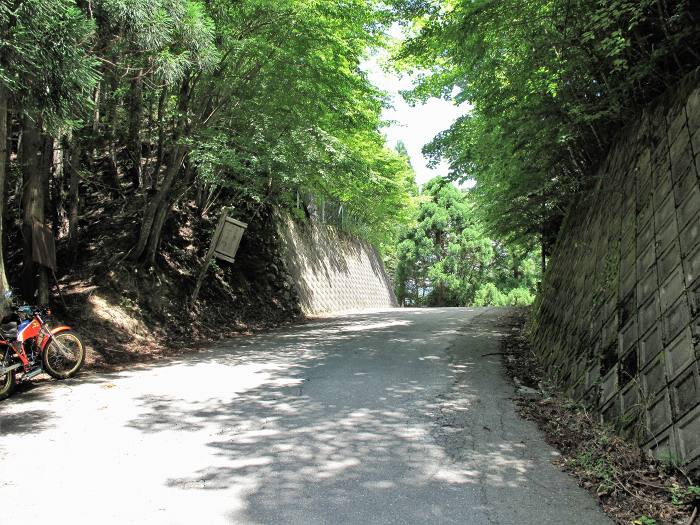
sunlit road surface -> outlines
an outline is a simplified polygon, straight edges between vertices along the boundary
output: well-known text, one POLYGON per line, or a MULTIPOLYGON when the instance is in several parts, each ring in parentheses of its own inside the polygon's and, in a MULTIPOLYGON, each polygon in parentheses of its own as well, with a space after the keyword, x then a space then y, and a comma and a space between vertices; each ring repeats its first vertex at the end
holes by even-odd
POLYGON ((69 382, 46 382, 0 403, 0 498, 6 510, 2 523, 43 524, 221 524, 225 523, 364 524, 608 524, 592 497, 550 463, 555 455, 531 424, 517 418, 512 401, 513 389, 503 374, 500 356, 481 356, 499 350, 499 319, 505 312, 494 309, 397 309, 321 320, 257 336, 239 338, 207 351, 154 366, 113 374, 85 374, 69 382))

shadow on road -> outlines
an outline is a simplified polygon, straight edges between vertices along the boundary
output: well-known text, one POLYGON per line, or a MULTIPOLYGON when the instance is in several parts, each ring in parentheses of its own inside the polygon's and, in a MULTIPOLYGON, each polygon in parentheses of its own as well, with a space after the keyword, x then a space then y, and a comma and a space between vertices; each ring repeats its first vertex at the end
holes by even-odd
MULTIPOLYGON (((441 393, 419 379, 404 379, 405 368, 442 360, 440 353, 425 352, 432 342, 423 332, 412 329, 412 319, 424 315, 424 311, 403 312, 400 318, 394 314, 353 317, 346 321, 321 321, 302 328, 287 330, 268 343, 256 338, 254 352, 219 357, 232 366, 266 364, 255 387, 243 389, 230 399, 191 400, 165 396, 142 396, 136 401, 141 412, 128 425, 149 434, 167 431, 201 431, 215 427, 215 437, 206 444, 216 453, 215 465, 205 466, 188 476, 165 480, 168 486, 188 490, 216 491, 246 486, 245 509, 231 512, 231 521, 255 522, 304 521, 305 516, 325 516, 327 522, 357 521, 357 493, 363 494, 361 515, 374 515, 378 521, 392 521, 392 513, 400 512, 402 519, 418 523, 438 519, 449 523, 451 506, 460 504, 466 486, 482 493, 487 485, 499 488, 499 496, 518 502, 533 462, 527 459, 526 445, 519 436, 504 436, 502 427, 474 432, 467 416, 480 402, 480 394, 463 380, 477 363, 466 356, 451 359, 437 379, 441 393), (398 373, 378 388, 371 371, 387 367, 386 351, 396 352, 398 373), (411 504, 416 501, 431 501, 437 493, 442 504, 430 506, 411 504), (469 449, 469 436, 492 441, 469 449), (461 385, 458 401, 443 386, 461 385), (342 376, 335 365, 342 360, 348 375, 342 376), (277 366, 270 367, 271 354, 281 357, 277 366), (377 348, 376 340, 387 340, 387 349, 377 348), (386 501, 395 501, 401 510, 387 506, 386 501)), ((457 315, 432 336, 458 335, 464 318, 457 315)), ((470 338, 493 337, 498 331, 491 326, 471 326, 470 338)), ((482 506, 472 509, 475 514, 489 514, 485 498, 477 498, 482 506)))
MULTIPOLYGON (((398 309, 325 319, 223 343, 211 349, 118 372, 83 376, 73 381, 40 385, 0 408, 0 458, 3 468, 18 463, 13 451, 16 439, 51 448, 61 458, 78 443, 89 445, 100 461, 83 460, 69 468, 94 481, 89 501, 94 509, 109 505, 111 490, 129 494, 132 507, 114 510, 111 523, 124 523, 137 516, 150 523, 189 523, 194 520, 210 523, 501 523, 589 525, 602 522, 593 501, 550 464, 552 455, 533 426, 516 418, 510 397, 513 388, 504 379, 499 357, 489 355, 498 349, 500 335, 494 310, 442 309, 424 310, 398 309)), ((66 474, 60 467, 48 466, 42 474, 57 484, 66 474)), ((4 490, 20 490, 14 479, 4 490)))
POLYGON ((4 414, 0 415, 0 434, 5 435, 10 435, 14 434, 19 435, 34 432, 40 432, 52 426, 53 413, 45 410, 27 410, 18 413, 4 414))

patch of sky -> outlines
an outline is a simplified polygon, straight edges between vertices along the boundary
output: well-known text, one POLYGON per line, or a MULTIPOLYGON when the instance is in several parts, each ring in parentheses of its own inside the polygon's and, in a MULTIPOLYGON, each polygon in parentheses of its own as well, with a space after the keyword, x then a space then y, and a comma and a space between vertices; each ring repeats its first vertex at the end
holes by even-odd
MULTIPOLYGON (((429 167, 429 160, 422 154, 422 148, 441 132, 447 129, 461 116, 467 113, 470 108, 467 104, 457 105, 450 100, 431 98, 423 104, 409 105, 399 93, 411 89, 415 75, 400 74, 383 66, 388 60, 388 51, 380 50, 372 55, 361 65, 372 83, 388 95, 390 106, 384 110, 382 118, 390 124, 383 128, 389 147, 395 147, 401 140, 405 145, 416 173, 416 182, 420 185, 437 176, 447 176, 450 166, 444 161, 433 167, 429 167)), ((402 30, 397 24, 389 29, 389 37, 398 40, 402 39, 402 30)), ((473 181, 467 181, 462 187, 473 187, 473 181)))

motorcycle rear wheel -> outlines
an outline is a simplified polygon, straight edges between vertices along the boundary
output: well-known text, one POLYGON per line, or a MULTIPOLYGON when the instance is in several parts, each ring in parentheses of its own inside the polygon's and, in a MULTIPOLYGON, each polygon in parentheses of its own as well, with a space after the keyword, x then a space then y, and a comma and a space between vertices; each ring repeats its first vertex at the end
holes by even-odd
MULTIPOLYGON (((12 394, 16 387, 16 378, 15 369, 3 375, 0 375, 0 400, 4 399, 8 397, 12 394)), ((4 363, 0 362, 0 366, 4 366, 4 363)))
POLYGON ((52 377, 56 379, 66 379, 75 376, 83 365, 85 358, 85 348, 82 341, 76 332, 72 330, 68 330, 55 335, 47 345, 43 352, 42 362, 44 370, 52 377))

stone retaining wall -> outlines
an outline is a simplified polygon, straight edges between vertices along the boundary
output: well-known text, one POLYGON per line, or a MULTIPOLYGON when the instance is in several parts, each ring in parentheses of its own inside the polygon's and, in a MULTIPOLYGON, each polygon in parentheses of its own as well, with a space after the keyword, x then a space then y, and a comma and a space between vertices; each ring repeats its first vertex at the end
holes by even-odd
POLYGON ((386 308, 397 306, 392 286, 377 250, 370 244, 330 226, 317 224, 313 222, 302 223, 288 218, 281 218, 278 229, 285 246, 287 270, 292 277, 292 286, 296 287, 302 311, 308 315, 327 314, 355 310, 386 308))
POLYGON ((579 196, 568 213, 534 310, 533 340, 550 373, 569 387, 573 396, 596 408, 603 418, 662 458, 690 463, 692 468, 700 467, 700 380, 698 364, 700 353, 700 155, 700 74, 689 77, 674 95, 669 95, 644 112, 637 122, 624 133, 599 170, 595 187, 579 196))

